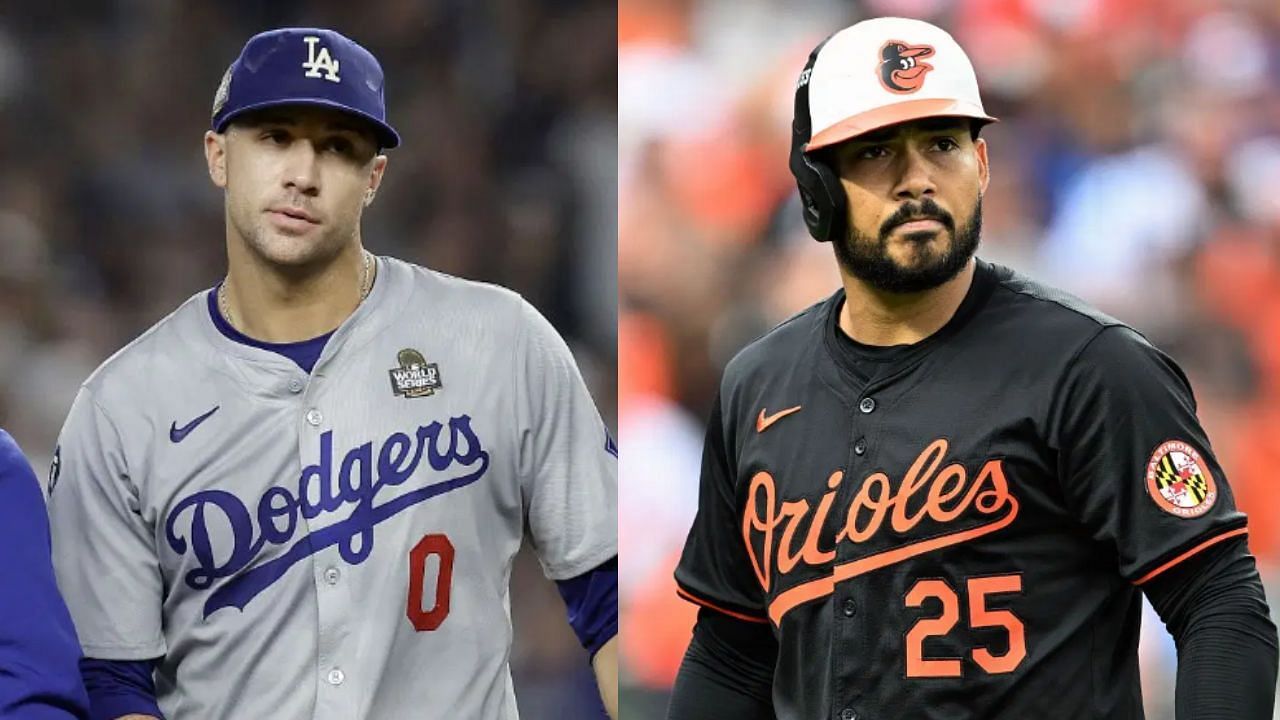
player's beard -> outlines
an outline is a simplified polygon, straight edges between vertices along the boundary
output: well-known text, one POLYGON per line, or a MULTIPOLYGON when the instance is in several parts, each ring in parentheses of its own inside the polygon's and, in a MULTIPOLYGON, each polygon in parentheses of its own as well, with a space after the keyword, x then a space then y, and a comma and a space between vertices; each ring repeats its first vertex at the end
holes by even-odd
MULTIPOLYGON (((905 204, 881 225, 878 237, 868 236, 851 227, 847 239, 833 243, 837 260, 845 271, 881 291, 896 293, 913 293, 932 289, 956 277, 974 255, 980 241, 982 218, 981 196, 977 197, 970 220, 958 229, 953 217, 928 197, 919 203, 905 204), (889 253, 890 236, 896 226, 908 219, 933 219, 943 224, 952 241, 939 253, 921 246, 917 250, 919 260, 910 267, 901 266, 889 253)), ((906 234, 907 241, 924 243, 937 232, 933 231, 906 234)))

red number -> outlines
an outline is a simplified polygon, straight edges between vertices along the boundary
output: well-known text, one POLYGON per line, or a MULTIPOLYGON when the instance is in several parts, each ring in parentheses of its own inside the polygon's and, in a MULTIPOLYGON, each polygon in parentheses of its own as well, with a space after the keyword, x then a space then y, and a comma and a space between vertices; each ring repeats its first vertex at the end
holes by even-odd
POLYGON ((954 590, 942 579, 918 580, 905 597, 907 607, 920 607, 926 598, 936 598, 941 601, 942 614, 936 618, 920 618, 906 634, 907 677, 961 677, 961 659, 927 659, 923 657, 923 642, 926 637, 947 635, 959 620, 958 597, 954 590))
POLYGON ((970 601, 970 627, 1005 627, 1009 637, 1009 649, 1004 655, 996 656, 985 648, 975 648, 972 652, 973 660, 991 675, 1012 672, 1026 656, 1024 624, 1010 610, 987 610, 986 605, 987 594, 1021 592, 1021 575, 1008 575, 968 579, 968 586, 970 601))
MULTIPOLYGON (((987 609, 987 597, 992 594, 1020 592, 1022 588, 1020 575, 969 578, 966 585, 969 602, 969 624, 970 628, 1003 627, 1009 635, 1008 651, 1002 655, 995 655, 985 648, 974 648, 970 654, 977 665, 991 675, 1012 672, 1026 656, 1025 629, 1021 620, 1009 610, 987 609)), ((946 635, 952 630, 959 618, 957 593, 944 581, 937 579, 918 580, 907 593, 904 604, 909 607, 921 607, 926 598, 938 598, 942 605, 942 614, 935 618, 920 618, 906 634, 906 663, 907 677, 961 677, 961 659, 930 659, 923 656, 923 642, 926 637, 946 635)))
POLYGON ((453 563, 455 550, 445 534, 427 534, 409 552, 409 582, 407 606, 407 616, 417 631, 431 631, 437 629, 449 614, 449 606, 453 563), (428 610, 423 608, 423 586, 427 558, 434 554, 440 559, 436 583, 435 602, 428 610))

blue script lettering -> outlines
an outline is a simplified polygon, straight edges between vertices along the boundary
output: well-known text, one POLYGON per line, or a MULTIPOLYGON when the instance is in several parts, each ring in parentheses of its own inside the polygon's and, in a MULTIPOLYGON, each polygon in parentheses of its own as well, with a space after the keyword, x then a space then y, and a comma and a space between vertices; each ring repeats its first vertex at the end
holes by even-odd
POLYGON ((189 548, 197 564, 182 580, 193 590, 208 590, 218 578, 231 578, 211 593, 204 606, 204 617, 223 607, 243 607, 285 574, 292 565, 334 544, 344 560, 353 565, 362 563, 374 549, 373 527, 394 515, 431 498, 466 486, 482 478, 489 465, 489 455, 472 429, 468 414, 449 419, 447 430, 439 421, 418 428, 414 437, 397 432, 385 439, 375 456, 373 443, 364 443, 347 452, 341 460, 336 480, 333 476, 333 431, 321 434, 319 461, 302 469, 295 492, 275 485, 262 494, 253 513, 238 496, 223 490, 201 490, 181 500, 170 511, 165 526, 166 538, 172 551, 184 556, 189 548), (456 465, 469 470, 463 475, 415 489, 374 506, 374 499, 384 487, 403 485, 419 467, 425 450, 429 468, 440 473, 456 465), (354 505, 348 518, 299 538, 282 555, 254 567, 248 567, 266 544, 283 545, 294 540, 300 517, 310 520, 354 505), (231 552, 215 553, 207 522, 216 516, 231 527, 231 552), (180 534, 179 523, 190 516, 188 534, 180 534), (218 555, 228 555, 224 562, 217 562, 218 555))

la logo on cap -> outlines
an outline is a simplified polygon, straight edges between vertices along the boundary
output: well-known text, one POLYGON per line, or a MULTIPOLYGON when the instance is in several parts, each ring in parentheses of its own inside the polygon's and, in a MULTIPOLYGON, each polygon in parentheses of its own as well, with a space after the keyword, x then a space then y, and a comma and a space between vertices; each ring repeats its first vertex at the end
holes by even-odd
POLYGON ((304 73, 304 77, 317 78, 323 78, 332 82, 341 82, 338 73, 340 63, 332 58, 328 48, 321 46, 317 55, 317 46, 321 39, 317 36, 304 36, 304 40, 308 47, 308 60, 302 63, 302 67, 308 71, 304 73))

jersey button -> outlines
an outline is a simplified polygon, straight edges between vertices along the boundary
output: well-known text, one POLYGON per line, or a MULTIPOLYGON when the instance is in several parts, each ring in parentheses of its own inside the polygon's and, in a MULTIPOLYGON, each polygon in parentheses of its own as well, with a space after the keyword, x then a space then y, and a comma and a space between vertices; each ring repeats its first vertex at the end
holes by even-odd
POLYGON ((841 720, 857 720, 858 716, 854 710, 850 708, 846 708, 841 711, 840 716, 841 720))
POLYGON ((303 387, 303 383, 299 378, 294 378, 289 381, 288 386, 289 391, 296 394, 302 391, 303 387))
POLYGON ((854 446, 854 450, 855 454, 860 456, 864 454, 867 448, 867 444, 865 438, 859 438, 856 442, 854 446))
POLYGON ((863 414, 870 413, 876 408, 876 403, 874 399, 867 396, 860 401, 859 408, 863 414))
POLYGON ((308 423, 313 426, 318 426, 321 422, 323 418, 322 414, 318 409, 312 408, 306 413, 305 418, 308 423))
POLYGON ((328 683, 334 686, 341 685, 345 679, 345 675, 342 670, 336 668, 329 671, 327 678, 328 683))
POLYGON ((340 571, 335 567, 330 567, 325 570, 324 575, 325 581, 330 585, 335 585, 338 583, 340 576, 340 571))
POLYGON ((852 599, 845 599, 843 606, 843 614, 847 617, 853 617, 856 613, 856 602, 852 599))

